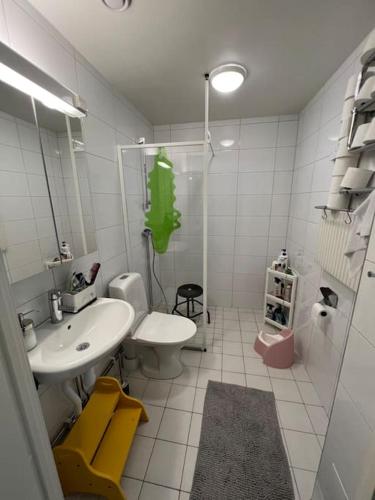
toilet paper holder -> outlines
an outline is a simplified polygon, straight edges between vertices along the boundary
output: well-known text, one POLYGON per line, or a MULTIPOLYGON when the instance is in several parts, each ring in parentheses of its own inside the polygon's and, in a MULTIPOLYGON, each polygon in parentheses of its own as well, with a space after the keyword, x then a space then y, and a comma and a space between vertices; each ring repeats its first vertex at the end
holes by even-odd
POLYGON ((320 304, 328 306, 336 309, 338 304, 338 296, 333 290, 328 287, 320 287, 320 291, 323 296, 323 298, 320 302, 320 304))

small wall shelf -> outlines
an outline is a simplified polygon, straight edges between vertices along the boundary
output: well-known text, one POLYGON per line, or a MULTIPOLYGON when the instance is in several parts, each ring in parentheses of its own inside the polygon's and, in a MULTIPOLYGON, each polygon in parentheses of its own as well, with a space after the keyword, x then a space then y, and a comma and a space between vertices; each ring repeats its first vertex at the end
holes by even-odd
POLYGON ((50 261, 45 261, 45 265, 46 269, 52 269, 60 266, 66 264, 73 262, 74 258, 73 256, 72 258, 68 259, 62 259, 50 261))
POLYGON ((294 307, 295 303, 297 280, 297 274, 292 269, 292 274, 288 274, 283 272, 277 271, 271 268, 267 268, 266 277, 265 297, 264 306, 264 321, 267 323, 280 329, 287 328, 291 328, 293 323, 294 307), (272 290, 275 285, 273 280, 278 277, 283 285, 282 289, 285 296, 286 288, 289 287, 290 293, 287 300, 281 295, 275 295, 272 290), (285 318, 285 324, 270 316, 269 311, 269 305, 274 305, 276 310, 278 305, 281 307, 281 311, 285 318))
POLYGON ((351 213, 355 210, 351 209, 335 209, 331 208, 326 205, 320 205, 313 207, 316 209, 325 211, 340 212, 351 213))
POLYGON ((363 153, 375 150, 375 142, 373 142, 360 147, 354 148, 352 147, 348 148, 348 151, 352 152, 363 153))
POLYGON ((342 193, 350 195, 354 195, 361 196, 359 195, 367 194, 371 192, 375 189, 374 187, 365 187, 367 188, 355 189, 345 188, 341 188, 339 192, 342 193))

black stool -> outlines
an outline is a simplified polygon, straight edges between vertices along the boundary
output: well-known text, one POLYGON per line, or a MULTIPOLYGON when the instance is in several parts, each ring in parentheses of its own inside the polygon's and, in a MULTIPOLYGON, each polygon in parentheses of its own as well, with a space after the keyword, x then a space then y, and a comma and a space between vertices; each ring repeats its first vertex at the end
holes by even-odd
MULTIPOLYGON (((192 319, 197 317, 204 313, 202 311, 195 314, 195 309, 194 305, 197 303, 203 306, 202 302, 195 299, 203 294, 203 288, 196 284, 185 284, 178 287, 176 295, 176 300, 175 305, 172 311, 172 315, 176 313, 187 318, 192 319), (178 309, 178 307, 185 304, 187 305, 187 314, 185 315, 181 313, 178 309), (187 299, 180 302, 178 300, 179 296, 187 299), (191 312, 194 314, 190 314, 190 305, 191 307, 191 312)), ((210 314, 208 310, 207 311, 208 324, 210 324, 210 314)))

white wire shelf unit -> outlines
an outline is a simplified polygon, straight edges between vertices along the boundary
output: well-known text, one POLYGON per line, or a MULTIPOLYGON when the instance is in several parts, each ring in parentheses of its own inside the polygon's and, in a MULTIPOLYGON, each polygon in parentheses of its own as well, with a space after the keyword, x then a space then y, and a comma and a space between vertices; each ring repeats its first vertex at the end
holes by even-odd
POLYGON ((297 284, 298 278, 297 274, 293 269, 291 274, 286 273, 275 270, 269 267, 266 272, 265 300, 264 301, 264 321, 267 323, 280 329, 287 328, 292 328, 293 322, 297 284), (278 284, 275 283, 275 277, 280 280, 278 284), (281 321, 283 317, 285 321, 281 321))

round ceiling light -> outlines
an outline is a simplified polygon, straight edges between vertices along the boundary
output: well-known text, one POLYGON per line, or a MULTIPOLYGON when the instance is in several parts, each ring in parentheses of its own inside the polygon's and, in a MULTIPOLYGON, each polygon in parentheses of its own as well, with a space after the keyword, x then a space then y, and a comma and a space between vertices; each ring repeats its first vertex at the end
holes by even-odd
POLYGON ((129 8, 132 0, 102 0, 105 6, 114 11, 123 11, 129 8))
POLYGON ((211 71, 209 76, 212 86, 218 91, 224 93, 228 93, 232 92, 236 90, 241 86, 248 74, 247 69, 242 65, 235 63, 228 63, 220 66, 211 71))

